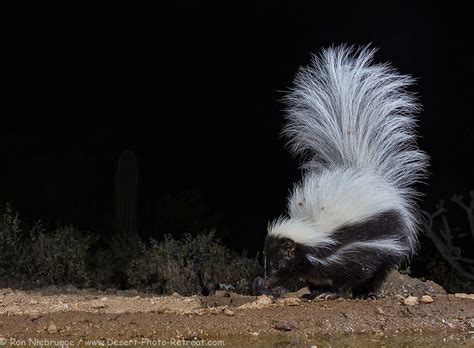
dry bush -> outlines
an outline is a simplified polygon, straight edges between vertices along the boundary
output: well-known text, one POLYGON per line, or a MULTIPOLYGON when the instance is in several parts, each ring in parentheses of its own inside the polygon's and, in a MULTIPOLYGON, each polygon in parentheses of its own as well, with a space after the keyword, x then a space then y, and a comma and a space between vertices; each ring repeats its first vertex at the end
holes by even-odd
POLYGON ((175 292, 185 295, 208 293, 220 288, 228 288, 241 293, 249 293, 252 279, 262 271, 257 259, 246 258, 245 254, 241 256, 223 246, 219 240, 215 238, 214 233, 192 236, 188 234, 180 239, 174 239, 167 235, 160 244, 153 240, 150 245, 144 248, 140 257, 133 261, 128 273, 130 285, 137 288, 167 294, 175 292))

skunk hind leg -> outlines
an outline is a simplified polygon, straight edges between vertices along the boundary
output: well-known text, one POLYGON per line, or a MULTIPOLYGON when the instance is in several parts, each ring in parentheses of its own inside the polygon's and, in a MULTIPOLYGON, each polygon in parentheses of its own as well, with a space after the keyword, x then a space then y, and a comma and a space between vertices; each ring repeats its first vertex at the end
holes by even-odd
POLYGON ((361 299, 379 299, 380 297, 379 291, 389 272, 393 269, 393 265, 390 263, 382 267, 370 278, 357 285, 352 288, 352 294, 354 298, 361 299))

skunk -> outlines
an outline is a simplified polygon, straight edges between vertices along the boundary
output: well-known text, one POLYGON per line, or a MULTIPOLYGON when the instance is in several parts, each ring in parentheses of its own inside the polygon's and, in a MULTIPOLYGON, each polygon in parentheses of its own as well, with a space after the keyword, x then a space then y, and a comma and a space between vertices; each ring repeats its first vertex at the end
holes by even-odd
POLYGON ((303 178, 293 189, 288 200, 287 214, 270 223, 265 243, 265 258, 271 272, 262 286, 267 290, 279 285, 292 276, 300 277, 306 281, 313 297, 322 293, 332 298, 349 291, 356 298, 374 298, 387 274, 402 260, 410 257, 416 249, 419 212, 416 203, 417 194, 412 185, 426 178, 428 157, 416 144, 416 114, 419 110, 416 97, 406 89, 415 80, 407 75, 402 75, 388 64, 373 64, 374 49, 367 46, 356 49, 348 46, 326 48, 319 56, 314 56, 310 65, 299 69, 294 81, 294 85, 285 97, 287 122, 283 130, 292 151, 306 159, 303 165, 303 178))

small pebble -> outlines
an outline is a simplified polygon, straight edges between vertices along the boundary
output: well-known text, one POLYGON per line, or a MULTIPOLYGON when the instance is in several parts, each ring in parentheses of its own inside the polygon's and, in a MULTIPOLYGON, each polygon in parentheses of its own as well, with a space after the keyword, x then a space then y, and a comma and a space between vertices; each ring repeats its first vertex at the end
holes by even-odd
POLYGON ((223 311, 225 315, 229 316, 233 316, 235 315, 233 311, 227 308, 225 309, 223 310, 225 311, 223 311))
POLYGON ((53 333, 57 333, 58 331, 58 330, 57 326, 53 323, 51 323, 47 329, 48 333, 53 334, 53 333))
POLYGON ((397 301, 402 302, 404 301, 405 297, 399 294, 395 294, 397 295, 394 295, 394 297, 397 301))
POLYGON ((420 303, 425 304, 431 303, 434 302, 433 298, 431 296, 427 295, 422 295, 420 299, 420 303))
POLYGON ((384 312, 381 307, 377 307, 375 310, 376 313, 379 314, 383 315, 384 313, 384 312))
POLYGON ((256 301, 255 301, 257 305, 268 305, 273 303, 272 299, 266 295, 265 294, 257 297, 256 301))
POLYGON ((289 332, 287 331, 292 331, 293 329, 291 325, 287 323, 279 323, 274 326, 274 329, 281 331, 284 331, 289 332))
POLYGON ((373 329, 372 330, 372 334, 373 334, 377 336, 382 336, 385 334, 380 330, 375 328, 373 329))
POLYGON ((311 293, 308 287, 305 287, 300 289, 297 291, 293 292, 289 292, 283 296, 286 298, 300 298, 311 293))
POLYGON ((287 298, 279 299, 278 302, 286 306, 296 306, 300 304, 301 302, 302 301, 298 298, 289 297, 291 298, 287 298))
POLYGON ((418 304, 418 297, 414 296, 409 296, 405 298, 404 297, 404 302, 402 302, 406 305, 413 306, 417 304, 418 304))
POLYGON ((459 293, 455 293, 455 297, 461 298, 472 299, 474 300, 474 292, 473 294, 459 293))

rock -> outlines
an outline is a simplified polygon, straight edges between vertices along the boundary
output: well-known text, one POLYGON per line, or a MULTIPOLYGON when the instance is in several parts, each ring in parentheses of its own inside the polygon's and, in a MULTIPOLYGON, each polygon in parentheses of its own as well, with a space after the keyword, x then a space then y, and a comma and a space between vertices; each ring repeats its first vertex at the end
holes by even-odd
POLYGON ((255 303, 257 302, 253 302, 249 303, 245 303, 238 307, 236 308, 241 309, 248 309, 259 308, 263 306, 259 306, 255 303))
POLYGON ((455 297, 469 299, 473 299, 474 301, 474 294, 459 293, 455 293, 455 297))
POLYGON ((39 304, 38 303, 38 301, 33 299, 29 301, 28 304, 33 305, 39 304))
POLYGON ((103 297, 100 299, 103 303, 104 302, 108 301, 108 298, 107 297, 103 297))
POLYGON ((305 295, 310 295, 311 293, 310 289, 307 287, 303 287, 305 288, 302 288, 297 291, 298 297, 303 297, 305 295))
POLYGON ((265 291, 265 279, 259 276, 255 278, 254 279, 251 286, 252 290, 252 295, 257 296, 263 294, 265 291))
POLYGON ((181 297, 181 295, 179 293, 175 292, 173 292, 171 296, 174 297, 181 297))
POLYGON ((405 297, 399 294, 395 294, 397 295, 394 295, 394 298, 399 302, 403 302, 405 298, 403 298, 405 297))
POLYGON ((433 298, 431 296, 427 295, 423 295, 423 297, 422 295, 419 301, 423 304, 426 304, 434 302, 433 298))
POLYGON ((51 334, 59 332, 58 331, 58 330, 57 326, 53 323, 51 323, 47 329, 47 332, 51 334))
POLYGON ((117 290, 113 288, 107 288, 105 291, 105 293, 109 295, 114 294, 118 293, 117 292, 117 290))
POLYGON ((372 330, 372 334, 374 334, 376 336, 383 336, 384 334, 382 330, 375 328, 373 329, 372 330))
POLYGON ((245 303, 242 305, 237 308, 243 309, 247 309, 260 308, 265 307, 272 304, 273 302, 273 300, 269 297, 266 295, 260 295, 262 296, 258 296, 257 299, 253 302, 249 303, 245 303))
POLYGON ((272 297, 277 298, 278 298, 282 297, 288 293, 288 290, 282 286, 279 286, 272 288, 269 293, 272 297))
POLYGON ((375 311, 377 314, 381 314, 381 315, 385 314, 382 308, 380 306, 376 308, 375 311))
POLYGON ((225 309, 224 309, 223 313, 228 316, 233 316, 235 315, 233 311, 227 308, 225 309))
POLYGON ((261 295, 259 296, 258 296, 255 302, 257 305, 261 305, 263 306, 268 305, 273 303, 273 300, 269 297, 266 295, 261 295))
POLYGON ((278 300, 278 303, 280 303, 286 306, 296 306, 300 304, 301 302, 302 301, 298 298, 291 297, 289 298, 283 298, 278 300))
POLYGON ((396 294, 401 294, 405 296, 411 295, 412 296, 432 295, 441 294, 446 294, 446 291, 439 285, 432 281, 423 281, 419 279, 411 277, 405 274, 402 274, 397 271, 392 271, 387 277, 381 289, 380 294, 385 297, 392 296, 396 294))
POLYGON ((286 298, 300 298, 311 293, 308 287, 305 287, 300 289, 297 291, 293 292, 289 292, 283 296, 286 298))
POLYGON ((293 329, 293 328, 290 324, 285 322, 286 323, 279 323, 274 326, 274 329, 281 331, 286 331, 286 332, 294 330, 293 329))
POLYGON ((409 296, 405 298, 404 297, 404 302, 402 302, 406 305, 413 306, 417 304, 418 304, 418 297, 414 296, 409 296))

